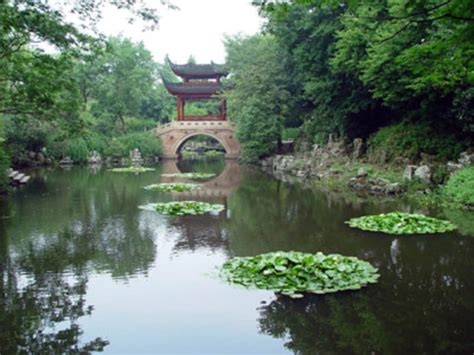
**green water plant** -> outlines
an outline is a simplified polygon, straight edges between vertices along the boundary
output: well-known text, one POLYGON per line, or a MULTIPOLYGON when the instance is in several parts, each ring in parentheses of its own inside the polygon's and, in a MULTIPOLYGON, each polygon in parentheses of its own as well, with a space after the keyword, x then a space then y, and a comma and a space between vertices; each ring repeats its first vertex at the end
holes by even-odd
POLYGON ((200 188, 197 184, 187 183, 161 183, 159 184, 154 184, 143 187, 147 190, 150 190, 160 192, 185 192, 200 188))
POLYGON ((210 178, 215 176, 215 174, 209 173, 199 173, 193 172, 195 173, 182 173, 168 174, 164 174, 161 176, 168 177, 177 177, 190 179, 197 180, 202 180, 210 178))
POLYGON ((174 202, 162 203, 152 203, 138 207, 145 210, 155 211, 162 214, 174 216, 193 215, 200 215, 204 214, 209 213, 215 214, 220 212, 224 209, 224 205, 220 204, 212 204, 204 202, 198 201, 172 201, 174 202))
POLYGON ((368 231, 379 232, 390 234, 421 234, 442 233, 454 230, 456 228, 451 222, 419 214, 413 214, 398 212, 393 212, 391 213, 365 216, 354 218, 346 222, 350 227, 357 228, 368 231))
POLYGON ((122 168, 117 168, 109 169, 109 171, 113 172, 132 173, 140 173, 152 171, 154 171, 156 170, 152 168, 138 167, 126 167, 122 168))
POLYGON ((293 251, 287 252, 279 251, 250 257, 236 257, 224 263, 219 272, 220 277, 230 283, 242 285, 246 287, 271 290, 295 298, 302 298, 304 293, 324 294, 347 290, 357 290, 371 283, 376 283, 379 277, 378 270, 369 263, 354 257, 333 254, 325 255, 320 252, 313 254, 293 251))

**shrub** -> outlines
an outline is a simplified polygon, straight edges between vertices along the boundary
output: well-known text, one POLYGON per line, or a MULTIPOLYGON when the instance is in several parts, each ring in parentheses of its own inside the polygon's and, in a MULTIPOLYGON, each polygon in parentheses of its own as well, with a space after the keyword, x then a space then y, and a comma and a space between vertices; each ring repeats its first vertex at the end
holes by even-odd
POLYGON ((467 167, 458 171, 449 179, 447 183, 443 189, 443 192, 456 202, 464 204, 474 205, 474 166, 470 166, 472 167, 467 167))
POLYGON ((7 175, 7 169, 9 168, 10 164, 10 158, 5 149, 4 144, 2 140, 0 140, 0 192, 4 192, 8 188, 9 180, 8 176, 7 175))
POLYGON ((89 149, 85 140, 81 137, 75 137, 77 138, 73 138, 68 141, 68 147, 66 151, 66 155, 70 157, 73 161, 78 162, 86 162, 88 158, 89 154, 89 149))
POLYGON ((297 127, 298 128, 284 128, 282 131, 282 140, 293 140, 297 138, 301 131, 301 129, 297 127))
POLYGON ((376 132, 369 140, 369 145, 371 150, 384 149, 387 153, 390 161, 397 157, 404 157, 412 159, 418 159, 421 153, 431 154, 442 160, 456 159, 467 146, 467 143, 454 135, 444 130, 439 130, 434 128, 428 122, 414 123, 402 122, 397 124, 385 127, 376 132))
POLYGON ((143 157, 150 157, 157 156, 161 155, 161 146, 158 138, 148 133, 131 133, 125 135, 113 138, 104 153, 109 156, 121 157, 125 157, 129 155, 130 150, 137 148, 141 153, 143 157))

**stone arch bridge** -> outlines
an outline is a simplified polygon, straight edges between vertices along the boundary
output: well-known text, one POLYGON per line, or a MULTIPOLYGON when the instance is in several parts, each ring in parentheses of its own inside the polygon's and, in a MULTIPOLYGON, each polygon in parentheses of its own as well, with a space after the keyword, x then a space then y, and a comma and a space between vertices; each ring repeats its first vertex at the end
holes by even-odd
POLYGON ((156 136, 161 140, 164 159, 176 159, 180 158, 180 150, 186 141, 191 138, 198 135, 205 135, 214 138, 221 144, 225 151, 225 159, 237 159, 240 155, 240 145, 235 136, 235 127, 228 121, 223 120, 205 121, 189 121, 183 120, 181 121, 174 121, 159 127, 155 131, 156 136))

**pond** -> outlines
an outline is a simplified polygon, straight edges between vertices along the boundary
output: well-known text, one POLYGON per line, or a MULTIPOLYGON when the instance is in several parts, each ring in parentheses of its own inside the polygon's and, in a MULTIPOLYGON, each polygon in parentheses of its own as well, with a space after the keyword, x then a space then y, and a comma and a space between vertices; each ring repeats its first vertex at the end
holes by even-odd
POLYGON ((305 188, 301 185, 284 183, 262 173, 228 161, 194 161, 166 162, 143 174, 113 173, 104 168, 81 167, 33 170, 31 182, 0 202, 0 354, 24 350, 34 353, 102 350, 112 353, 298 353, 472 353, 474 349, 474 236, 451 233, 421 236, 392 236, 351 229, 343 222, 352 217, 396 210, 414 212, 411 206, 395 201, 368 200, 305 188), (276 250, 333 253, 356 256, 379 267, 380 281, 361 290, 325 295, 308 295, 301 299, 291 299, 266 291, 245 289, 226 284, 216 277, 216 268, 232 256, 251 256, 276 250), (223 204, 226 209, 217 215, 171 217, 139 209, 143 204, 191 199, 223 204), (190 181, 167 175, 181 172, 215 173, 215 177, 200 181, 201 189, 182 193, 147 191, 142 187, 162 182, 190 181))

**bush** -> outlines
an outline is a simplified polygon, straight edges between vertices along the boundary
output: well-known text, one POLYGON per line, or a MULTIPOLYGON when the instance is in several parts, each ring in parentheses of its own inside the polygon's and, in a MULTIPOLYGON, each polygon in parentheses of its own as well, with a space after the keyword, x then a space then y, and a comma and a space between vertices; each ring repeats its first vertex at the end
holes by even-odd
POLYGON ((442 160, 456 159, 459 155, 467 146, 467 142, 460 139, 453 134, 442 130, 434 129, 428 122, 416 123, 412 123, 402 122, 397 124, 385 127, 376 132, 369 140, 369 146, 371 150, 384 149, 387 153, 390 161, 397 157, 405 157, 411 159, 419 159, 421 153, 425 153, 433 155, 442 160))
POLYGON ((151 119, 146 119, 130 118, 128 119, 127 120, 127 126, 129 131, 136 132, 144 132, 156 128, 157 124, 157 122, 151 119))
POLYGON ((284 128, 282 131, 282 140, 293 140, 297 138, 300 133, 301 129, 297 127, 298 128, 284 128))
POLYGON ((161 156, 161 146, 158 138, 148 133, 131 133, 118 137, 116 137, 111 140, 110 144, 105 150, 105 155, 116 157, 127 157, 132 149, 138 148, 141 153, 143 157, 161 156))
POLYGON ((458 171, 449 179, 447 183, 443 189, 443 192, 456 202, 464 204, 474 205, 474 166, 470 166, 472 167, 467 167, 458 171))
POLYGON ((0 192, 3 192, 7 190, 9 183, 9 179, 7 175, 7 170, 10 166, 10 158, 5 149, 4 144, 2 140, 0 140, 0 192))
POLYGON ((73 138, 68 141, 68 147, 66 153, 66 155, 70 157, 73 161, 78 162, 86 162, 89 156, 89 149, 87 143, 84 138, 80 137, 75 137, 77 138, 73 138))

